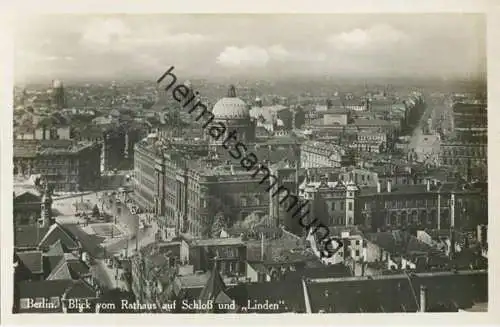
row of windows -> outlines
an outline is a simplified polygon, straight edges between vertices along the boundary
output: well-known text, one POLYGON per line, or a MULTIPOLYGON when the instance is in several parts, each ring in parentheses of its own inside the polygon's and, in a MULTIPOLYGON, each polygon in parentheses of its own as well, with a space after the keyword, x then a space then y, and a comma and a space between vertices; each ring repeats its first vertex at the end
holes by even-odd
POLYGON ((468 156, 477 157, 486 155, 487 151, 486 148, 480 147, 468 147, 466 148, 460 148, 449 150, 443 150, 443 155, 446 156, 454 156, 452 157, 459 156, 468 156))
MULTIPOLYGON (((395 209, 414 208, 418 208, 437 207, 438 202, 437 199, 419 199, 415 200, 401 200, 383 201, 383 207, 387 209, 395 209)), ((369 210, 377 207, 377 203, 374 201, 369 202, 364 202, 364 210, 369 210)), ((445 199, 441 198, 441 206, 446 207, 451 205, 451 199, 445 199)))

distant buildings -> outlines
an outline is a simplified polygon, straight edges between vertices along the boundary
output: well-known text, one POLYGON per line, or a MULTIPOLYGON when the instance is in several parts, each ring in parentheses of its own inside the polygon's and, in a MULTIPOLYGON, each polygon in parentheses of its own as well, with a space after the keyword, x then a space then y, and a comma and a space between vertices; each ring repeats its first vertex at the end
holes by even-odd
MULTIPOLYGON (((226 136, 232 131, 236 131, 237 138, 246 148, 240 155, 230 154, 231 148, 223 145, 224 138, 215 139, 207 134, 203 140, 167 138, 153 134, 135 145, 135 189, 134 196, 139 205, 164 217, 164 227, 175 226, 178 232, 188 232, 194 236, 206 235, 216 213, 222 212, 230 224, 243 219, 248 215, 256 211, 264 214, 270 211, 269 204, 271 196, 265 190, 272 181, 266 180, 266 175, 253 176, 254 172, 242 167, 242 159, 245 154, 254 153, 260 163, 268 163, 271 175, 274 163, 284 161, 288 167, 278 168, 283 171, 291 168, 298 158, 299 140, 289 136, 272 136, 261 139, 256 138, 255 125, 252 121, 247 106, 237 97, 233 86, 226 97, 216 103, 213 109, 214 122, 222 123, 227 127, 226 136)), ((272 201, 278 201, 276 196, 272 201)))
POLYGON ((304 168, 329 167, 341 167, 342 163, 342 158, 345 154, 345 150, 340 146, 328 144, 323 142, 313 142, 315 141, 302 144, 301 149, 301 167, 304 168))
POLYGON ((95 188, 99 186, 100 168, 100 145, 95 143, 83 142, 75 142, 71 140, 15 140, 14 145, 14 174, 20 175, 28 177, 32 175, 40 174, 53 186, 55 191, 71 192, 95 188))
POLYGON ((487 175, 487 107, 485 103, 478 101, 463 100, 451 104, 452 116, 453 134, 445 139, 441 144, 440 155, 440 164, 447 167, 451 167, 464 176, 468 178, 478 177, 484 179, 487 175))

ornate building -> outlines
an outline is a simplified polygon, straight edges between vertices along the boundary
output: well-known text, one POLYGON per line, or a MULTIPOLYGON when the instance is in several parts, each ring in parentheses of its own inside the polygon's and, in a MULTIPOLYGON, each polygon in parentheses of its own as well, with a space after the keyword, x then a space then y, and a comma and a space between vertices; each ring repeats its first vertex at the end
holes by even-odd
POLYGON ((356 197, 359 195, 359 189, 352 181, 346 182, 339 181, 335 182, 329 182, 327 177, 323 177, 319 182, 304 181, 299 188, 299 194, 304 200, 308 200, 314 204, 314 212, 312 212, 317 218, 322 220, 326 225, 331 226, 342 225, 347 226, 355 224, 354 218, 355 212, 356 197))
POLYGON ((42 175, 47 182, 54 186, 54 191, 72 192, 89 189, 97 188, 99 184, 100 172, 100 144, 93 142, 77 142, 70 140, 15 140, 14 145, 14 174, 27 177, 38 174, 42 175))
POLYGON ((383 186, 379 181, 375 187, 366 186, 359 188, 352 180, 346 181, 328 181, 326 177, 317 182, 304 181, 301 185, 299 193, 302 200, 310 202, 309 217, 318 219, 328 226, 345 225, 360 225, 369 230, 386 230, 416 227, 416 228, 447 229, 453 227, 468 230, 474 230, 478 224, 486 224, 488 220, 487 185, 464 183, 433 183, 429 181, 425 184, 407 184, 393 185, 390 180, 383 186))
POLYGON ((214 119, 210 126, 220 123, 226 128, 225 135, 216 140, 208 134, 208 142, 160 138, 152 136, 135 144, 135 190, 134 195, 139 205, 156 213, 165 230, 175 225, 177 232, 188 232, 195 236, 206 235, 214 217, 219 212, 223 213, 229 225, 245 218, 252 213, 257 212, 262 216, 266 215, 273 216, 273 221, 278 224, 280 212, 276 205, 270 209, 270 201, 275 203, 277 197, 273 198, 266 190, 269 186, 270 180, 263 180, 265 174, 255 172, 258 168, 248 170, 242 166, 242 157, 249 153, 253 153, 259 162, 269 166, 269 174, 283 178, 284 174, 293 180, 290 185, 294 190, 296 186, 295 176, 288 171, 299 158, 297 140, 291 137, 277 137, 258 140, 255 136, 256 127, 249 114, 246 104, 236 96, 234 86, 230 86, 228 97, 220 99, 214 106, 213 111, 214 119), (236 131, 235 138, 224 147, 223 142, 232 131, 236 131), (247 148, 238 159, 235 155, 235 144, 239 143, 239 149, 247 148), (283 166, 276 170, 270 166, 281 161, 287 162, 283 166))
POLYGON ((469 101, 467 102, 457 102, 452 104, 452 116, 453 134, 441 143, 440 154, 440 163, 442 166, 453 167, 460 173, 468 178, 475 177, 485 178, 487 175, 487 146, 488 142, 487 129, 487 109, 485 103, 477 101, 469 101))
MULTIPOLYGON (((211 113, 214 115, 214 123, 219 123, 226 127, 226 134, 213 143, 217 144, 221 144, 233 131, 237 133, 236 139, 244 144, 254 142, 255 138, 255 128, 256 126, 254 120, 251 120, 248 106, 244 101, 237 97, 235 88, 232 84, 228 91, 227 97, 222 98, 216 102, 211 113)), ((207 133, 209 130, 207 127, 207 133)))
POLYGON ((451 227, 472 230, 479 224, 488 223, 487 185, 477 184, 458 183, 434 184, 430 182, 423 185, 404 185, 392 186, 389 180, 385 186, 379 185, 373 188, 362 188, 357 199, 357 219, 356 224, 362 225, 372 230, 415 227, 421 228, 446 229, 451 227))

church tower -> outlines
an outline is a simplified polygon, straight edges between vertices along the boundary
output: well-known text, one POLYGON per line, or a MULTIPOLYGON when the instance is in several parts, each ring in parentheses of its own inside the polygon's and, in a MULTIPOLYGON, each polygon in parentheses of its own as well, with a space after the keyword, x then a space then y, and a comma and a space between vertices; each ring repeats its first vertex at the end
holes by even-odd
POLYGON ((42 197, 41 210, 41 217, 39 220, 39 224, 43 227, 47 227, 53 224, 55 221, 52 216, 52 203, 53 201, 51 195, 51 191, 50 191, 48 183, 46 181, 44 193, 42 197))

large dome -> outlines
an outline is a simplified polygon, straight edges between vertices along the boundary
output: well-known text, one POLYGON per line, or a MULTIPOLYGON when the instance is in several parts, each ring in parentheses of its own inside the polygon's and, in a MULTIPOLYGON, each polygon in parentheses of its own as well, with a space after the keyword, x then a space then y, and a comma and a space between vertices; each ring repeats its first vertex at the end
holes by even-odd
POLYGON ((231 86, 228 93, 228 97, 223 98, 216 102, 213 108, 212 112, 215 118, 224 119, 233 119, 250 118, 249 110, 247 106, 244 101, 236 97, 235 90, 234 86, 231 86))

